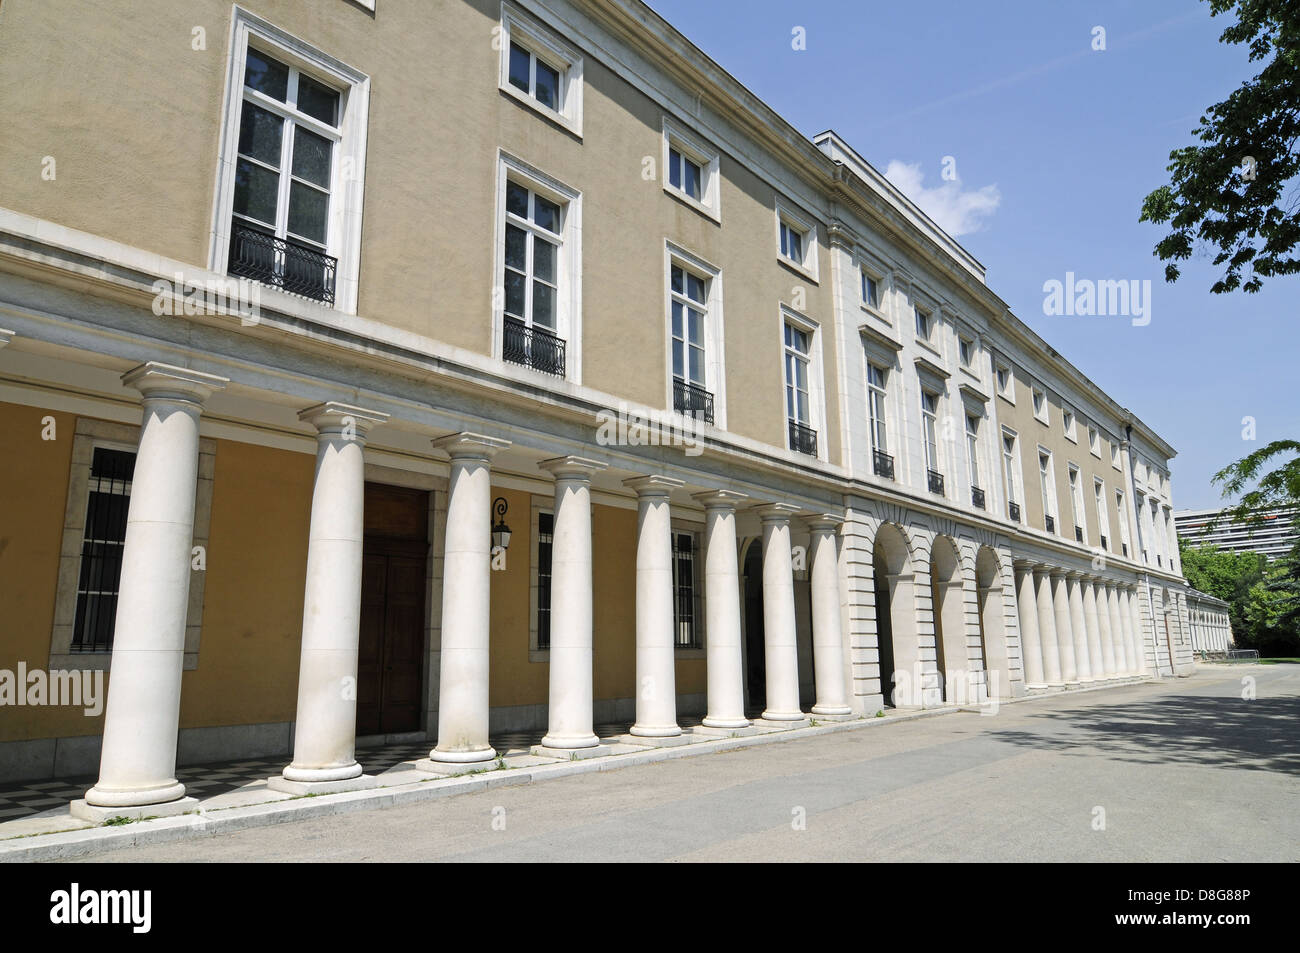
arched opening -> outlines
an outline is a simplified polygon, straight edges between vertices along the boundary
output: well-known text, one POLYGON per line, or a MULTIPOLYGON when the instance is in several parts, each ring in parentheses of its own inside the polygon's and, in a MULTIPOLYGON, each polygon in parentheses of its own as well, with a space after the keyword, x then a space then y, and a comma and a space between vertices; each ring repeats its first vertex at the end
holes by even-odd
POLYGON ((964 687, 973 683, 970 674, 972 669, 966 635, 963 582, 959 556, 955 543, 948 536, 937 536, 931 548, 931 592, 933 609, 936 676, 928 687, 936 689, 940 701, 974 701, 964 687))
POLYGON ((979 631, 985 675, 985 689, 989 697, 1005 698, 1011 696, 1009 654, 1007 648, 1005 621, 1006 607, 1001 562, 995 550, 984 545, 978 552, 976 561, 979 631))
POLYGON ((746 546, 742 569, 744 598, 744 651, 747 717, 757 717, 766 707, 766 679, 762 558, 762 541, 756 538, 746 546))
POLYGON ((873 550, 874 599, 881 693, 886 707, 919 706, 921 697, 911 689, 913 674, 919 671, 919 655, 915 624, 915 604, 912 573, 907 542, 901 530, 892 524, 883 524, 877 532, 873 550))

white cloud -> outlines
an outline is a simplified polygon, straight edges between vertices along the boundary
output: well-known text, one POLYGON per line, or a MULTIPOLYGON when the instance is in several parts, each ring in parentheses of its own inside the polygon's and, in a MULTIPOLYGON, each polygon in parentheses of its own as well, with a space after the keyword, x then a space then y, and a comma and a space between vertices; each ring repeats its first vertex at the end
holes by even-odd
POLYGON ((886 178, 916 204, 949 234, 955 237, 979 231, 983 225, 983 220, 997 209, 1002 198, 996 183, 974 190, 963 190, 960 179, 946 180, 936 187, 926 187, 923 183, 924 176, 919 163, 911 164, 891 159, 884 173, 886 178))

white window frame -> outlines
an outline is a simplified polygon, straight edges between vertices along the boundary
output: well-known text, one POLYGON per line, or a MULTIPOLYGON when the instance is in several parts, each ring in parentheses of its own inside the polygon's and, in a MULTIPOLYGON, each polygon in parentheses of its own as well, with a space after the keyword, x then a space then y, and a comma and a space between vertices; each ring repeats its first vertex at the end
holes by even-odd
POLYGON ((1110 453, 1110 462, 1113 468, 1122 472, 1121 453, 1118 443, 1109 435, 1107 435, 1107 441, 1110 453))
POLYGON ((1117 487, 1115 491, 1115 498, 1117 517, 1120 527, 1120 540, 1124 548, 1128 550, 1126 558, 1136 559, 1132 549, 1124 491, 1121 487, 1117 487))
POLYGON ((886 282, 882 272, 877 268, 864 261, 860 261, 858 266, 860 306, 866 312, 880 318, 886 322, 890 323, 885 304, 886 300, 886 282), (877 300, 875 304, 870 303, 866 298, 866 283, 868 279, 875 283, 877 300))
POLYGON ((1110 530, 1110 524, 1107 506, 1109 501, 1104 480, 1099 477, 1094 477, 1094 501, 1097 513, 1099 537, 1106 537, 1108 550, 1113 546, 1114 540, 1110 530))
POLYGON ((963 407, 963 429, 966 446, 967 459, 971 487, 984 489, 980 472, 980 455, 978 449, 982 429, 980 425, 984 418, 983 414, 975 412, 969 407, 963 407), (971 419, 977 421, 973 434, 970 428, 971 419))
MULTIPOLYGON (((212 225, 208 267, 215 273, 226 274, 228 270, 240 124, 244 94, 244 76, 250 41, 256 49, 340 91, 338 143, 333 153, 325 253, 336 259, 334 311, 355 315, 357 310, 370 77, 236 5, 233 11, 219 149, 219 162, 214 191, 212 225)), ((265 294, 290 294, 267 285, 265 294)), ((330 307, 322 303, 310 302, 320 307, 330 307)))
POLYGON ((558 35, 530 18, 513 4, 502 3, 500 31, 496 41, 500 46, 498 83, 500 91, 581 138, 583 133, 583 59, 579 52, 561 39, 558 35), (559 110, 547 107, 531 94, 518 89, 509 80, 510 47, 512 43, 529 51, 534 58, 540 58, 559 72, 559 110))
POLYGON ((721 223, 721 196, 720 153, 686 131, 666 116, 662 120, 663 137, 662 150, 662 182, 665 193, 699 211, 716 222, 721 223), (673 150, 701 167, 701 198, 696 199, 684 190, 671 184, 671 165, 670 154, 673 150))
POLYGON ((1061 535, 1060 530, 1059 501, 1057 497, 1057 490, 1054 473, 1054 456, 1051 450, 1039 444, 1038 449, 1038 467, 1040 478, 1044 516, 1052 516, 1056 529, 1055 535, 1061 535), (1043 465, 1043 457, 1046 457, 1047 465, 1045 471, 1043 465))
POLYGON ((934 339, 937 310, 913 300, 912 305, 915 332, 917 341, 926 345, 932 349, 936 349, 934 339), (925 334, 921 332, 922 319, 924 315, 925 334))
POLYGON ((919 390, 920 401, 919 408, 921 427, 922 462, 926 470, 931 470, 946 477, 943 467, 943 449, 939 422, 943 413, 943 391, 923 383, 919 390), (925 398, 928 394, 934 398, 935 410, 933 415, 928 415, 925 409, 925 398), (933 439, 927 432, 927 420, 932 420, 933 439))
POLYGON ((1031 384, 1031 412, 1035 419, 1044 424, 1050 424, 1050 408, 1046 390, 1040 386, 1035 384, 1031 384), (1041 411, 1036 405, 1041 396, 1041 411))
MULTIPOLYGON (((867 355, 866 360, 866 383, 867 419, 869 430, 868 446, 870 450, 890 454, 890 434, 892 430, 889 413, 889 386, 892 367, 867 355), (873 368, 881 373, 882 385, 872 383, 871 372, 873 368), (877 422, 884 431, 884 446, 878 446, 877 433, 877 422)), ((868 471, 874 473, 874 468, 868 471)))
POLYGON ((1015 381, 1013 369, 1009 363, 998 361, 995 365, 994 387, 998 395, 1013 405, 1015 404, 1015 381), (1005 388, 998 383, 998 374, 1006 374, 1007 382, 1005 388))
POLYGON ((979 349, 978 340, 973 336, 958 332, 958 364, 965 371, 975 374, 977 358, 979 349), (965 360, 962 355, 963 348, 969 346, 970 360, 965 360))
POLYGON ((810 420, 807 425, 817 432, 817 459, 827 461, 827 444, 829 435, 825 429, 826 414, 821 327, 816 321, 781 303, 778 310, 778 327, 782 369, 781 380, 781 416, 784 435, 784 445, 791 453, 795 452, 790 446, 786 397, 786 365, 785 325, 790 324, 809 334, 808 398, 810 420))
MULTIPOLYGON (((1067 461, 1067 480, 1070 492, 1073 524, 1071 528, 1077 527, 1081 529, 1083 538, 1082 545, 1088 545, 1089 539, 1082 490, 1082 470, 1078 464, 1067 461)), ((1073 531, 1070 538, 1073 542, 1073 531)))
POLYGON ((1067 405, 1062 402, 1061 411, 1064 437, 1072 442, 1077 444, 1077 417, 1074 411, 1067 405))
MULTIPOLYGON (((557 296, 555 334, 566 341, 566 382, 582 383, 582 259, 581 238, 582 194, 524 161, 499 149, 498 153, 493 264, 493 287, 500 290, 492 295, 492 357, 504 364, 503 345, 505 297, 501 282, 505 267, 506 190, 507 180, 513 180, 563 207, 557 277, 559 281, 557 296)), ((511 363, 506 372, 511 376, 526 374, 538 382, 554 382, 560 379, 535 369, 511 363)))
MULTIPOLYGON (((1023 470, 1020 455, 1020 446, 1017 432, 1004 426, 1001 430, 1001 442, 999 448, 1002 461, 1004 481, 1008 503, 1016 503, 1024 508, 1025 502, 1023 495, 1023 470), (1006 447, 1006 440, 1011 440, 1012 447, 1009 452, 1006 447)), ((1022 523, 1025 515, 1022 511, 1022 523)))
POLYGON ((726 404, 725 341, 723 314, 724 299, 722 273, 718 267, 671 241, 666 241, 664 256, 664 307, 666 358, 665 407, 671 411, 674 406, 672 352, 672 301, 671 272, 675 264, 705 279, 706 286, 705 319, 705 387, 714 395, 714 426, 725 430, 727 425, 726 404))
POLYGON ((1090 453, 1098 459, 1101 460, 1101 437, 1099 429, 1090 424, 1087 427, 1088 444, 1090 453))
POLYGON ((817 228, 811 218, 795 212, 789 206, 778 199, 775 203, 775 217, 774 221, 777 257, 780 262, 796 270, 815 283, 819 281, 817 228), (781 231, 783 225, 802 234, 802 262, 782 254, 781 231))

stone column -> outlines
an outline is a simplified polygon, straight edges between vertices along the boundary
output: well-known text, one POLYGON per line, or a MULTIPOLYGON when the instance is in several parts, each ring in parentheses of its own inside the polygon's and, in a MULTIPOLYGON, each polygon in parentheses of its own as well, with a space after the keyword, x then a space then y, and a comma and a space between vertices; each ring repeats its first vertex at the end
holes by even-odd
POLYGON ((758 511, 762 521, 763 562, 762 566, 764 631, 767 698, 763 721, 782 722, 800 721, 806 718, 800 708, 790 528, 789 519, 799 508, 785 502, 763 505, 758 511))
POLYGON ((843 519, 833 514, 821 514, 808 519, 810 531, 811 586, 813 654, 816 701, 811 710, 814 715, 834 719, 851 715, 852 711, 847 702, 844 674, 837 537, 837 528, 843 519))
POLYGON ((1059 687, 1064 685, 1061 667, 1059 642, 1058 640, 1050 568, 1044 565, 1035 566, 1033 574, 1035 580, 1038 617, 1038 628, 1042 650, 1044 677, 1048 686, 1059 687))
POLYGON ((1068 574, 1066 580, 1073 648, 1079 681, 1084 684, 1093 681, 1090 651, 1084 604, 1081 573, 1073 572, 1068 574))
POLYGON ((1120 676, 1130 676, 1133 672, 1133 660, 1122 620, 1121 596, 1116 585, 1109 583, 1105 587, 1108 611, 1116 659, 1116 674, 1120 676))
POLYGON ((175 776, 176 756, 198 467, 199 421, 204 400, 229 382, 226 378, 150 361, 122 375, 123 384, 142 393, 143 418, 133 475, 122 558, 99 778, 82 801, 73 801, 74 815, 99 822, 115 815, 136 816, 184 812, 194 803, 175 776))
POLYGON ((1015 581, 1023 670, 1026 689, 1037 689, 1045 687, 1042 645, 1040 639, 1032 563, 1020 560, 1014 563, 1015 581))
MULTIPOLYGON (((1121 619, 1124 629, 1130 667, 1133 674, 1142 676, 1146 671, 1146 656, 1141 617, 1140 601, 1134 588, 1125 588, 1118 592, 1121 619)), ((1155 643, 1155 634, 1153 628, 1153 647, 1155 643)))
POLYGON ((1115 678, 1119 673, 1116 651, 1116 632, 1112 624, 1109 588, 1104 579, 1095 581, 1096 612, 1100 633, 1104 673, 1106 678, 1115 678))
POLYGON ((592 537, 590 489, 591 475, 607 465, 573 455, 543 461, 538 466, 552 473, 556 479, 552 556, 548 731, 541 743, 541 749, 579 752, 578 757, 606 750, 593 731, 592 537))
POLYGON ((1066 574, 1065 570, 1055 569, 1050 574, 1052 599, 1057 639, 1060 657, 1062 679, 1066 685, 1077 685, 1079 680, 1077 664, 1074 651, 1074 641, 1070 611, 1066 574))
POLYGON ((496 753, 489 743, 489 680, 491 568, 491 462, 495 454, 511 445, 509 441, 463 431, 433 441, 433 446, 448 453, 451 459, 444 544, 437 745, 423 766, 455 772, 458 765, 474 765, 495 759, 496 753))
POLYGON ((707 707, 704 727, 720 729, 752 730, 744 712, 743 663, 735 506, 747 498, 744 494, 727 489, 696 494, 694 498, 706 507, 704 582, 705 588, 707 707))
POLYGON ((317 428, 317 458, 311 510, 293 760, 270 785, 277 790, 300 794, 360 787, 374 782, 362 777, 362 767, 355 759, 357 666, 358 660, 364 525, 364 448, 367 431, 386 420, 389 415, 330 401, 301 411, 299 418, 317 428))
POLYGON ((630 730, 631 735, 652 739, 678 738, 682 735, 676 714, 673 568, 670 493, 683 485, 683 481, 658 475, 649 475, 622 481, 638 493, 638 521, 636 579, 636 721, 630 730))
POLYGON ((1080 582, 1087 639, 1087 644, 1090 667, 1090 674, 1093 680, 1101 680, 1105 678, 1103 651, 1100 626, 1098 617, 1095 588, 1093 580, 1089 578, 1083 578, 1080 582))

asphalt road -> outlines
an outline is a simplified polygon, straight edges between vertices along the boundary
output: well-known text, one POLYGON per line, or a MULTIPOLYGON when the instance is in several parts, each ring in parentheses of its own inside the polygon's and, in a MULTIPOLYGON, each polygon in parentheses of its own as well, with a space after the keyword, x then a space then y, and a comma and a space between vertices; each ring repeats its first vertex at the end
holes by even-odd
POLYGON ((1300 665, 1201 668, 1194 677, 1006 705, 994 716, 963 713, 472 794, 395 809, 369 811, 93 856, 91 862, 176 861, 1138 861, 1296 861, 1300 853, 1300 665), (1243 700, 1243 676, 1255 679, 1255 699, 1243 700))

